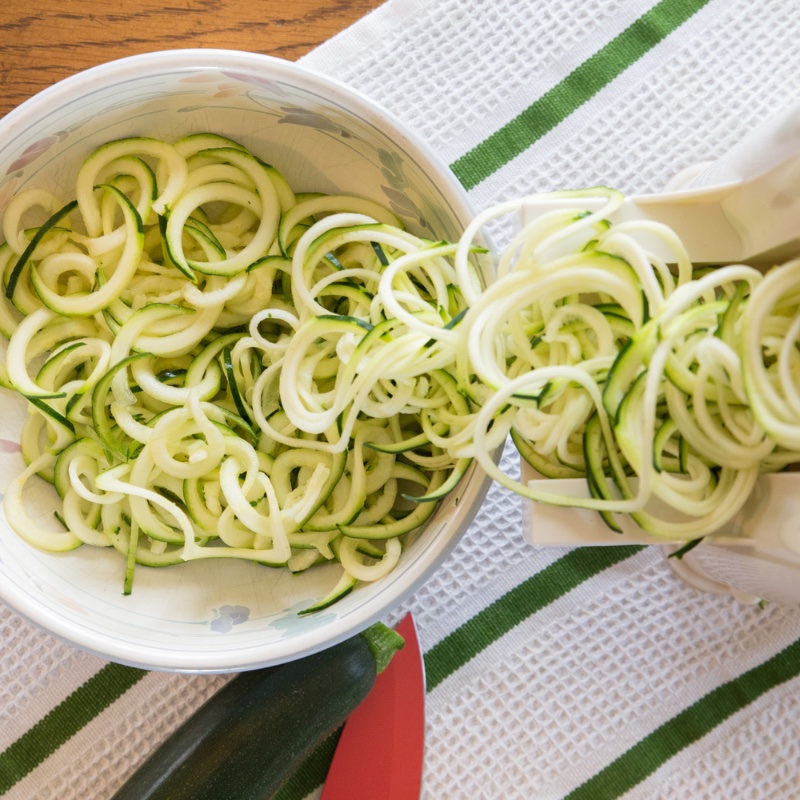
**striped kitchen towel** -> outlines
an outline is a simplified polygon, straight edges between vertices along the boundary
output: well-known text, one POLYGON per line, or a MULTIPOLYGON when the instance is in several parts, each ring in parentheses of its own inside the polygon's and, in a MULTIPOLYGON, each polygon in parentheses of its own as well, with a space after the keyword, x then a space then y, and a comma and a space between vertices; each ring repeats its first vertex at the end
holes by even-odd
MULTIPOLYGON (((504 489, 494 487, 466 535, 439 571, 396 614, 413 609, 425 654, 428 689, 424 800, 606 800, 800 798, 800 610, 741 604, 729 596, 702 593, 679 581, 657 548, 536 549, 524 544, 521 503, 504 489)), ((793 0, 391 0, 303 59, 306 65, 338 78, 383 104, 433 147, 465 185, 477 210, 531 192, 605 184, 629 192, 656 191, 681 169, 722 154, 758 123, 800 97, 800 6, 793 0)), ((106 799, 162 739, 227 680, 223 677, 149 673, 102 662, 33 628, 8 609, 0 608, 0 793, 12 800, 59 798, 106 799)), ((281 794, 281 800, 317 797, 334 742, 322 747, 281 794)), ((511 232, 500 225, 491 235, 500 247, 511 232)), ((513 473, 517 458, 509 446, 502 462, 513 473)))

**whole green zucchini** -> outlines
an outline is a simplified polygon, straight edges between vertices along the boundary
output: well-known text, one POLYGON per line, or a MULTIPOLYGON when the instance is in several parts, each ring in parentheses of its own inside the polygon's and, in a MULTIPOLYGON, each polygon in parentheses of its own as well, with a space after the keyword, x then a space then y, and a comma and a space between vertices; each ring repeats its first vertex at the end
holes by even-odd
POLYGON ((401 636, 379 622, 362 633, 328 649, 296 661, 269 668, 240 673, 174 732, 113 796, 112 800, 265 800, 273 796, 321 741, 337 729, 368 694, 377 676, 404 642, 401 636))

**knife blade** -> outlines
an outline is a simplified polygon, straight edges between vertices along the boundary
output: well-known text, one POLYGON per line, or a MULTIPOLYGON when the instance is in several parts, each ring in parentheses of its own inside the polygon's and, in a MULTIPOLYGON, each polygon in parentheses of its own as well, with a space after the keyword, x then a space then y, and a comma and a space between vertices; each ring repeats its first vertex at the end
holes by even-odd
POLYGON ((375 684, 365 699, 348 718, 338 743, 323 789, 321 800, 412 800, 418 800, 421 791, 425 726, 425 686, 424 665, 413 617, 409 612, 395 628, 405 639, 405 646, 393 658, 386 670, 377 677, 375 684))

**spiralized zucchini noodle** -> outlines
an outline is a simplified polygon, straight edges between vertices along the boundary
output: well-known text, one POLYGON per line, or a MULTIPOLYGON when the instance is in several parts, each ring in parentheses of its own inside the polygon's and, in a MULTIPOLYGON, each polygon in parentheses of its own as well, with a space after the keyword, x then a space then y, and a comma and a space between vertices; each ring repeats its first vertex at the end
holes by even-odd
MULTIPOLYGON (((598 510, 612 529, 620 530, 618 514, 629 514, 642 529, 670 540, 692 540, 714 532, 739 512, 752 491, 759 472, 778 471, 800 460, 800 259, 764 272, 746 264, 694 269, 682 244, 670 228, 648 221, 608 222, 624 197, 611 189, 555 193, 574 200, 574 206, 542 214, 522 228, 499 259, 497 279, 484 291, 474 293, 461 327, 465 343, 461 356, 460 380, 481 400, 468 447, 450 452, 473 456, 492 478, 533 501, 598 510), (540 479, 522 484, 501 473, 491 454, 497 427, 512 437, 522 457, 544 478, 585 478, 590 496, 584 499, 559 494, 540 479), (656 238, 675 255, 668 264, 653 253, 656 238), (602 209, 589 212, 584 198, 606 198, 602 209)), ((496 214, 519 213, 525 198, 482 214, 462 238, 460 253, 464 270, 471 237, 496 214)))
POLYGON ((1 383, 27 398, 29 411, 20 440, 27 467, 8 489, 3 508, 10 527, 34 546, 59 552, 85 544, 117 549, 126 561, 124 592, 131 592, 135 565, 164 566, 197 559, 237 558, 298 572, 333 560, 343 567, 338 585, 305 612, 323 608, 363 581, 376 581, 397 566, 407 535, 422 526, 466 470, 470 460, 449 454, 426 433, 443 434, 443 414, 456 419, 464 404, 446 367, 452 362, 451 325, 465 309, 449 259, 455 247, 412 236, 389 209, 361 197, 295 193, 281 174, 238 143, 212 133, 192 135, 172 143, 141 137, 110 142, 91 153, 78 171, 74 199, 67 202, 41 189, 19 192, 4 213, 0 265, 4 289, 0 302, 0 329, 9 341, 1 383), (24 486, 35 474, 53 483, 60 497, 58 529, 34 518, 23 501, 24 486))
POLYGON ((743 264, 696 270, 672 230, 652 223, 610 223, 623 195, 605 188, 564 194, 575 206, 540 216, 523 227, 492 265, 479 237, 492 218, 519 213, 525 198, 478 215, 458 242, 433 241, 412 235, 389 209, 361 197, 295 192, 277 170, 233 140, 207 132, 168 142, 141 137, 110 142, 89 155, 78 173, 74 199, 66 202, 39 188, 20 192, 4 211, 1 256, 0 332, 9 340, 0 382, 29 401, 20 443, 27 467, 10 486, 2 505, 11 528, 36 547, 63 552, 84 544, 117 549, 125 562, 123 591, 131 592, 135 565, 164 566, 200 559, 235 557, 298 573, 321 563, 339 562, 342 576, 333 590, 301 613, 323 609, 363 581, 375 581, 396 568, 410 533, 421 528, 475 460, 491 478, 532 501, 596 509, 615 530, 626 513, 644 529, 671 539, 694 539, 715 531, 742 508, 760 472, 780 470, 800 459, 800 260, 764 273, 743 264), (545 478, 585 478, 589 497, 562 496, 540 481, 522 483, 503 473, 494 456, 509 434, 526 462, 545 478), (29 514, 22 493, 34 475, 52 483, 60 498, 58 530, 29 514), (654 236, 675 253, 669 264, 651 252, 654 236), (589 212, 582 201, 588 196, 605 198, 603 208, 589 212))

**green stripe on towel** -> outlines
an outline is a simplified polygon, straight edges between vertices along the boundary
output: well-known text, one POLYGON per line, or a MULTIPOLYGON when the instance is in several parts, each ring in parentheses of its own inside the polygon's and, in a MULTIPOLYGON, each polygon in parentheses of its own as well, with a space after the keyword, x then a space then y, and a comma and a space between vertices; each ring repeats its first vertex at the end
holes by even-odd
MULTIPOLYGON (((586 580, 643 549, 637 546, 602 548, 585 548, 573 550, 554 563, 504 595, 435 646, 424 655, 428 691, 524 619, 545 607, 586 580)), ((302 800, 310 791, 323 783, 335 750, 330 739, 318 748, 304 764, 298 774, 280 791, 275 800, 302 800)))
POLYGON ((616 546, 593 548, 576 548, 546 568, 515 587, 432 647, 425 655, 427 690, 431 691, 448 676, 462 667, 476 655, 527 618, 602 571, 628 558, 644 548, 638 546, 616 546))
POLYGON ((449 166, 466 189, 471 189, 516 157, 560 123, 706 5, 709 0, 662 0, 589 58, 520 114, 449 166))
POLYGON ((49 712, 43 718, 0 754, 0 796, 38 766, 70 738, 122 695, 126 691, 146 675, 146 671, 111 663, 102 668, 49 712))
POLYGON ((641 782, 683 749, 699 740, 735 713, 743 709, 767 692, 800 674, 800 639, 768 660, 715 689, 655 730, 602 770, 567 796, 564 800, 611 800, 622 795, 641 782))

